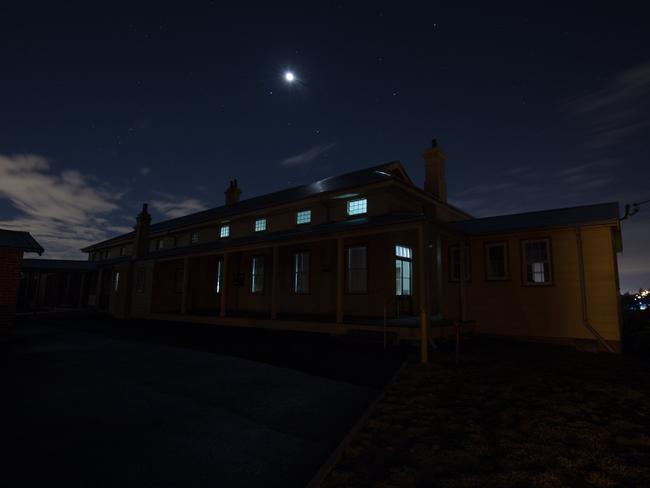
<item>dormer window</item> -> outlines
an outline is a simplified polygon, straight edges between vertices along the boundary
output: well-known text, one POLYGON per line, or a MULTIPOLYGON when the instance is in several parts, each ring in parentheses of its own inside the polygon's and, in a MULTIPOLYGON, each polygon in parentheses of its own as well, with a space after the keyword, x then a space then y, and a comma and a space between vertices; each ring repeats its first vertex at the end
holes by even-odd
POLYGON ((298 211, 296 214, 296 224, 300 225, 303 224, 307 224, 311 223, 311 210, 304 210, 302 211, 298 211))
POLYGON ((230 226, 228 225, 222 225, 220 228, 220 238, 225 238, 229 237, 230 233, 230 226))
POLYGON ((365 214, 367 213, 367 201, 366 197, 361 199, 356 199, 347 201, 347 215, 349 216, 365 214))
POLYGON ((266 218, 256 219, 254 226, 254 231, 257 232, 265 231, 267 228, 267 220, 266 218))

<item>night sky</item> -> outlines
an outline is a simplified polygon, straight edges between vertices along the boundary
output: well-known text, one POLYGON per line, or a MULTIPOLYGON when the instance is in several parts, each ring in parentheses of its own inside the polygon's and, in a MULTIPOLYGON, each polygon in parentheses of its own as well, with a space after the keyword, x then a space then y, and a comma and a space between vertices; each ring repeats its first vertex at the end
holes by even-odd
MULTIPOLYGON (((81 257, 80 247, 130 230, 142 201, 150 202, 155 221, 223 204, 225 190, 230 178, 238 178, 245 198, 396 159, 401 161, 419 186, 423 177, 422 151, 435 136, 448 157, 447 174, 450 201, 478 217, 616 200, 623 204, 650 198, 648 147, 650 136, 650 37, 648 13, 617 2, 614 10, 588 7, 540 8, 454 8, 449 1, 422 10, 399 2, 362 8, 346 3, 305 6, 228 9, 220 2, 130 3, 98 2, 67 7, 0 3, 0 227, 31 231, 47 251, 43 257, 81 257), (290 85, 282 78, 289 69, 297 80, 290 85)), ((650 285, 650 204, 624 224, 624 253, 620 256, 621 288, 627 290, 650 285)))

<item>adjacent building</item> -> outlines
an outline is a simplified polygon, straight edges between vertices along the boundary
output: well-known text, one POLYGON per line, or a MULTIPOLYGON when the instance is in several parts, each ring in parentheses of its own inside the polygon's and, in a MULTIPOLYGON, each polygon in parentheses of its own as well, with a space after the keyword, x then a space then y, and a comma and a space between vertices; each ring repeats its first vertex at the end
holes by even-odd
POLYGON ((446 201, 445 156, 435 141, 424 153, 425 179, 423 189, 415 185, 399 162, 392 162, 241 201, 238 181, 229 183, 224 206, 153 224, 145 203, 132 232, 84 248, 97 271, 90 300, 119 318, 133 317, 216 324, 306 330, 337 334, 361 331, 417 340, 425 347, 429 340, 452 333, 454 323, 475 323, 477 333, 572 344, 612 351, 620 350, 620 315, 617 258, 622 246, 617 202, 477 219, 446 201))
POLYGON ((20 283, 23 254, 27 252, 35 252, 41 255, 44 250, 28 232, 15 231, 0 229, 0 341, 6 340, 11 334, 14 321, 20 283))

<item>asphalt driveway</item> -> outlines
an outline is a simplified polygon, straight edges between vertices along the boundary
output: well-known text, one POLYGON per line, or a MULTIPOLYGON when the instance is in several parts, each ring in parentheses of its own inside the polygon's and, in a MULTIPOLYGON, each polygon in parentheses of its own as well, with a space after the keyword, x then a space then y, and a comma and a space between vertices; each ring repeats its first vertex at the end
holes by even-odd
POLYGON ((309 352, 317 340, 311 337, 305 344, 304 358, 291 368, 275 365, 289 362, 286 356, 300 345, 301 335, 291 347, 278 345, 291 335, 270 336, 249 331, 244 339, 216 335, 217 349, 229 349, 229 355, 210 350, 204 337, 196 347, 185 337, 179 340, 182 346, 170 345, 168 340, 143 340, 143 329, 131 328, 129 333, 114 334, 111 324, 80 330, 85 324, 77 320, 72 328, 45 321, 19 324, 15 343, 1 353, 0 440, 6 486, 284 486, 304 486, 378 392, 381 385, 398 362, 395 356, 359 354, 358 363, 368 382, 351 371, 348 382, 338 363, 352 370, 356 361, 353 348, 328 341, 309 352), (239 357, 231 351, 255 351, 255 341, 266 341, 259 355, 264 362, 239 357))

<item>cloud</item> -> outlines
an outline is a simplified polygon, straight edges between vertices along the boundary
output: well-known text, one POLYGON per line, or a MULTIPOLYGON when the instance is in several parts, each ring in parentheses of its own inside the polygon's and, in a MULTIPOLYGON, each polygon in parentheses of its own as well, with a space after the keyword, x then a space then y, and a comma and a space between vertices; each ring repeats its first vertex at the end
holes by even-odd
POLYGON ((285 167, 305 164, 310 162, 316 159, 334 147, 337 143, 330 143, 325 145, 318 145, 314 146, 303 152, 289 157, 281 161, 278 165, 285 167))
POLYGON ((26 154, 9 156, 0 155, 0 200, 8 200, 11 206, 18 211, 18 215, 11 219, 0 220, 0 228, 27 231, 31 232, 46 250, 45 257, 54 258, 83 258, 80 248, 110 237, 111 232, 121 232, 127 227, 110 225, 106 217, 119 208, 118 204, 123 194, 97 182, 92 178, 77 171, 67 170, 57 174, 53 173, 47 160, 39 155, 26 154))
POLYGON ((650 60, 633 68, 623 71, 609 80, 599 89, 569 102, 567 108, 570 114, 584 120, 588 129, 591 147, 600 148, 620 142, 650 125, 650 60))
POLYGON ((151 202, 151 207, 155 210, 163 214, 168 218, 176 218, 204 210, 208 207, 205 204, 196 198, 189 198, 163 193, 158 194, 165 199, 153 200, 151 202))
POLYGON ((149 174, 151 171, 149 167, 141 167, 139 170, 140 174, 144 176, 149 174))

